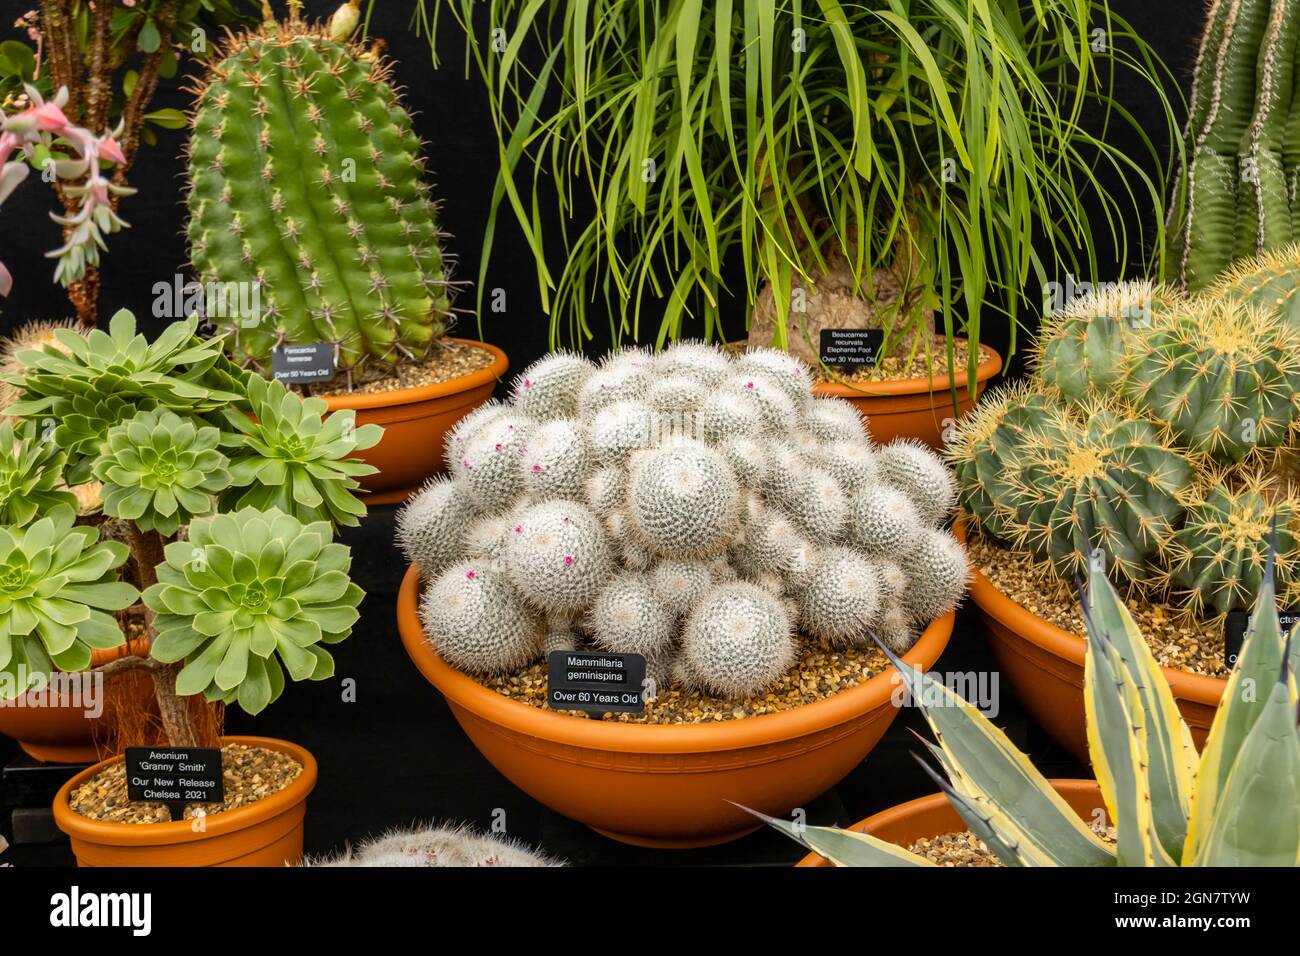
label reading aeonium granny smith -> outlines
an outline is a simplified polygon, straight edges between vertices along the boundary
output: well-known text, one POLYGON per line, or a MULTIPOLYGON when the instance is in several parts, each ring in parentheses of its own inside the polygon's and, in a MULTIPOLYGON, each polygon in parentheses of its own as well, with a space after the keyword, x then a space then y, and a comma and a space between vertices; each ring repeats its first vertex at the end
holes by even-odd
POLYGON ((129 801, 167 803, 173 819, 181 819, 183 807, 190 803, 221 803, 224 798, 221 750, 212 748, 126 747, 125 754, 129 801))
POLYGON ((645 703, 645 657, 637 654, 612 654, 583 651, 553 651, 548 656, 548 676, 547 699, 549 708, 557 710, 610 711, 637 713, 643 712, 645 703))
MULTIPOLYGON (((1224 623, 1225 664, 1230 668, 1234 666, 1241 652, 1249 619, 1249 612, 1242 610, 1227 612, 1224 623)), ((1279 612, 1279 620, 1284 634, 1289 633, 1296 623, 1300 622, 1300 607, 1279 612)))
POLYGON ((331 380, 335 373, 335 350, 333 345, 328 343, 312 343, 297 345, 282 345, 274 348, 272 354, 272 373, 275 380, 290 383, 311 383, 331 380))
POLYGON ((819 358, 823 364, 834 367, 851 367, 872 366, 877 365, 884 342, 884 329, 824 329, 820 331, 819 358))

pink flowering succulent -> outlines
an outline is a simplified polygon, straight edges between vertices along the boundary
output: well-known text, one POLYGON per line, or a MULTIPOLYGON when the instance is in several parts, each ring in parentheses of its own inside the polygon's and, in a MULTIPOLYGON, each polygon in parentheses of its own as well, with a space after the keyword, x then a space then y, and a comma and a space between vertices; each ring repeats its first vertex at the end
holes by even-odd
MULTIPOLYGON (((85 128, 72 124, 62 110, 68 99, 67 89, 62 87, 53 99, 45 101, 34 87, 26 86, 25 108, 10 114, 0 108, 0 205, 28 176, 35 162, 51 164, 54 175, 68 183, 64 191, 81 202, 75 213, 63 217, 52 213, 50 217, 64 229, 65 243, 46 255, 57 260, 54 279, 66 287, 81 278, 89 267, 98 266, 100 250, 107 249, 103 237, 127 226, 113 208, 113 196, 131 195, 135 190, 112 182, 101 170, 101 161, 125 165, 125 157, 114 133, 97 136, 85 128)), ((7 296, 12 287, 12 276, 0 262, 0 296, 7 296)))

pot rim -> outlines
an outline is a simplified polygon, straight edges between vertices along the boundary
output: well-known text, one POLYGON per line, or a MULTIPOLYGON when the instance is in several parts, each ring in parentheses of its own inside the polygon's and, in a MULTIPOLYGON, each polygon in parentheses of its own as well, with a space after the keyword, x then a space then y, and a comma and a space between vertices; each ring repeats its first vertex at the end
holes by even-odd
POLYGON ((302 766, 302 772, 285 788, 257 802, 205 817, 205 830, 195 832, 189 819, 159 823, 136 824, 92 820, 72 810, 69 803, 70 792, 108 766, 124 761, 124 755, 118 755, 96 763, 71 778, 58 791, 52 804, 57 827, 72 838, 92 843, 117 846, 171 845, 211 839, 246 829, 278 816, 306 800, 317 782, 318 770, 317 762, 310 752, 298 744, 275 738, 244 735, 230 735, 221 737, 222 744, 235 743, 275 750, 293 756, 302 766))
POLYGON ((484 368, 445 382, 381 392, 318 396, 326 402, 329 411, 369 409, 398 406, 436 399, 468 391, 500 379, 508 369, 509 364, 507 354, 497 346, 478 340, 448 337, 445 341, 460 343, 484 350, 493 355, 493 362, 484 368))
MULTIPOLYGON (((945 794, 939 793, 922 796, 884 809, 851 825, 848 830, 861 833, 924 813, 952 805, 945 794)), ((1096 780, 1079 778, 1049 778, 1048 783, 1060 794, 1099 792, 1100 788, 1096 780)), ((828 867, 833 865, 814 850, 797 862, 795 867, 828 867)))
MULTIPOLYGON (((976 568, 972 566, 972 579, 969 591, 971 598, 984 612, 1001 622, 1028 642, 1081 668, 1085 665, 1086 640, 1083 636, 1068 632, 1028 610, 1007 596, 976 568)), ((1227 684, 1226 679, 1160 666, 1161 670, 1176 697, 1204 704, 1212 708, 1217 706, 1227 684)), ((966 526, 971 517, 963 512, 954 523, 954 535, 965 544, 967 538, 966 526)))
MULTIPOLYGON (((966 388, 968 384, 968 368, 964 365, 954 371, 950 382, 949 376, 918 377, 852 385, 835 382, 817 382, 814 387, 817 395, 854 399, 886 398, 947 392, 952 384, 958 389, 966 388)), ((1002 371, 1003 359, 998 351, 984 343, 980 343, 981 360, 976 371, 977 383, 984 383, 1002 371)))
MULTIPOLYGON (((450 702, 491 723, 525 735, 583 749, 610 752, 672 754, 738 750, 802 737, 846 722, 888 703, 895 685, 893 667, 855 687, 819 701, 782 712, 708 724, 635 724, 569 717, 504 697, 446 663, 427 639, 418 615, 418 571, 411 565, 403 579, 397 602, 399 634, 409 656, 424 675, 450 702)), ((926 669, 934 665, 950 639, 955 619, 955 610, 931 622, 915 645, 902 657, 908 664, 926 669)))

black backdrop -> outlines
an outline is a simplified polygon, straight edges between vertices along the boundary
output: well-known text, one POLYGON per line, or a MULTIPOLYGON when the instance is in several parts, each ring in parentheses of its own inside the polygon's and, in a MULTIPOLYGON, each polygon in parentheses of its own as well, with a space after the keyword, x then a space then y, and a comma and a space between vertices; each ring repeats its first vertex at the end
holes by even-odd
MULTIPOLYGON (((230 730, 290 738, 310 748, 321 764, 321 780, 309 806, 308 851, 320 853, 412 820, 465 820, 484 827, 504 818, 509 833, 577 862, 788 863, 799 851, 775 834, 760 833, 724 847, 670 854, 621 847, 538 805, 510 785, 481 758, 459 729, 441 698, 417 673, 397 641, 393 609, 402 561, 391 543, 392 508, 374 508, 362 528, 344 533, 354 550, 354 574, 368 593, 354 637, 336 648, 337 680, 289 687, 280 701, 256 720, 232 711, 230 730), (343 680, 355 681, 355 702, 344 703, 343 680)), ((465 74, 463 36, 444 18, 438 70, 432 69, 426 41, 408 31, 408 3, 380 0, 371 32, 386 39, 433 169, 450 251, 458 255, 460 278, 476 277, 484 223, 497 166, 497 147, 479 77, 465 74)), ((133 308, 148 327, 153 284, 182 271, 186 256, 182 231, 180 132, 164 132, 159 146, 143 151, 130 180, 141 189, 121 210, 133 228, 114 237, 104 261, 101 316, 123 306, 133 308)), ((57 229, 48 219, 53 197, 41 183, 27 183, 0 211, 0 257, 15 274, 15 293, 1 304, 0 326, 6 331, 28 319, 65 316, 69 310, 61 291, 48 281, 52 266, 41 254, 58 243, 57 229)), ((867 761, 832 793, 808 808, 810 822, 844 824, 934 788, 910 758, 920 721, 907 712, 867 761)), ((530 256, 512 222, 503 222, 486 284, 507 290, 508 311, 484 320, 485 338, 506 349, 516 371, 547 350, 547 324, 540 310, 530 256)), ((1111 0, 1168 63, 1185 91, 1204 11, 1195 0, 1111 0)), ((1023 714, 1005 685, 998 720, 1050 776, 1091 775, 1051 743, 1023 714)), ((947 671, 996 670, 967 609, 939 666, 947 671)), ((1119 91, 1152 137, 1161 137, 1164 126, 1155 99, 1144 90, 1119 91)), ((23 847, 6 855, 20 863, 68 862, 65 847, 23 847)), ((0 37, 32 1, 1 0, 0 37)), ((986 322, 986 341, 1005 351, 1006 329, 986 322)), ((187 106, 175 82, 162 92, 160 105, 187 106)), ((305 5, 312 16, 329 14, 337 0, 311 0, 305 5)), ((0 737, 0 765, 14 754, 12 743, 0 737)), ((729 324, 734 332, 744 322, 737 307, 729 324)), ((598 339, 588 347, 596 355, 608 344, 598 339)), ((472 335, 473 319, 466 316, 462 328, 472 335)), ((1138 143, 1116 140, 1138 154, 1138 143)))

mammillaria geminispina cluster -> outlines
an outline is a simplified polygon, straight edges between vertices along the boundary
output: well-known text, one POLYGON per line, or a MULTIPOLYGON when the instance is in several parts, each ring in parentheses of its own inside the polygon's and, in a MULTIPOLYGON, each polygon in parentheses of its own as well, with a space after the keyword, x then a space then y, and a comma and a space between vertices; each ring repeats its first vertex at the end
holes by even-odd
POLYGON ((584 649, 643 654, 660 687, 672 681, 728 698, 754 694, 773 684, 798 658, 798 634, 846 645, 870 643, 873 632, 900 654, 913 644, 923 626, 954 607, 965 589, 969 569, 963 549, 943 526, 957 498, 954 482, 941 460, 919 444, 898 442, 875 448, 860 415, 844 400, 813 397, 809 369, 783 352, 763 350, 734 355, 699 343, 680 343, 657 355, 638 349, 618 350, 598 365, 567 352, 547 355, 516 378, 509 401, 489 403, 460 422, 446 441, 449 476, 434 479, 400 512, 398 542, 424 578, 421 617, 430 640, 447 661, 473 674, 488 675, 520 670, 547 651, 584 649))

